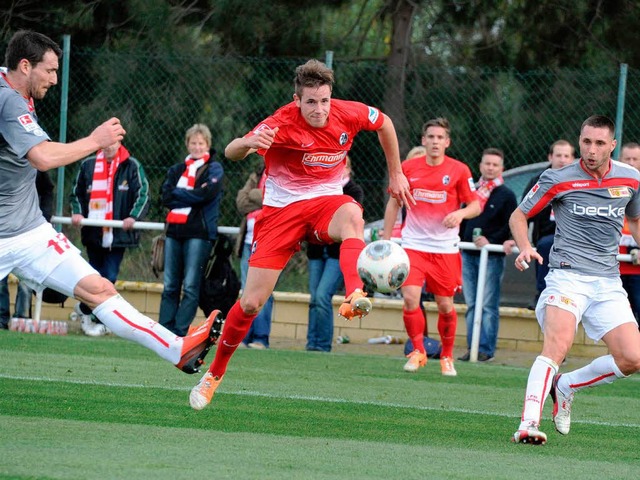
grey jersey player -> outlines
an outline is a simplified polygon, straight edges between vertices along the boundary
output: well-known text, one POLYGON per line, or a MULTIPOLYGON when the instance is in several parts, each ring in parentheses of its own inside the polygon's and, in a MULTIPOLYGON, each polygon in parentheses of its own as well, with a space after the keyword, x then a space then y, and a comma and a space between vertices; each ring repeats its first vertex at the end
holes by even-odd
POLYGON ((544 335, 543 349, 532 365, 528 379, 520 424, 512 440, 518 443, 545 444, 548 436, 539 429, 545 399, 551 393, 554 404, 552 417, 557 431, 565 435, 569 433, 571 422, 571 408, 575 392, 584 388, 607 384, 637 372, 640 368, 640 333, 621 282, 617 260, 618 244, 625 215, 634 240, 640 240, 640 174, 634 169, 612 160, 610 156, 616 145, 614 137, 615 125, 607 117, 596 115, 589 118, 582 124, 579 141, 581 157, 579 161, 560 169, 546 171, 511 216, 510 227, 520 252, 516 259, 516 268, 524 270, 523 262, 542 261, 542 257, 532 248, 527 236, 527 217, 533 216, 548 204, 552 204, 557 225, 550 260, 550 271, 546 278, 546 287, 541 294, 536 307, 536 315, 544 335), (559 366, 571 348, 579 322, 583 325, 586 334, 595 341, 603 340, 611 353, 597 358, 583 368, 559 375, 559 366))
POLYGON ((631 217, 640 217, 640 174, 636 169, 612 160, 604 178, 594 178, 581 160, 559 169, 549 169, 544 172, 537 183, 525 197, 518 208, 528 217, 535 216, 551 201, 556 223, 556 231, 549 261, 549 269, 567 269, 589 275, 614 277, 620 274, 616 257, 625 214, 631 217))
POLYGON ((80 300, 89 305, 95 314, 113 333, 146 346, 187 373, 195 373, 219 333, 219 311, 214 311, 208 320, 186 337, 179 337, 136 310, 118 294, 111 282, 101 276, 81 257, 78 249, 70 243, 63 233, 58 233, 44 218, 39 208, 35 184, 36 170, 47 170, 69 164, 122 140, 126 132, 116 117, 106 121, 86 137, 67 144, 53 142, 39 125, 33 101, 42 99, 50 88, 56 85, 61 50, 51 39, 39 33, 28 31, 20 31, 15 33, 9 42, 6 53, 6 70, 0 72, 0 279, 12 272, 34 288, 49 287, 80 300))

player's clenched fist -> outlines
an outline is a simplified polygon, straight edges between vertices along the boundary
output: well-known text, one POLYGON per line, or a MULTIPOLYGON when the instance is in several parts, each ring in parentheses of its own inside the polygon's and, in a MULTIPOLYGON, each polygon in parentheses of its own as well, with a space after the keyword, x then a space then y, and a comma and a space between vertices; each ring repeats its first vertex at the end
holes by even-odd
POLYGON ((122 126, 118 118, 113 117, 99 126, 92 132, 91 136, 99 146, 99 148, 105 148, 110 146, 117 142, 121 141, 126 133, 125 129, 122 126))

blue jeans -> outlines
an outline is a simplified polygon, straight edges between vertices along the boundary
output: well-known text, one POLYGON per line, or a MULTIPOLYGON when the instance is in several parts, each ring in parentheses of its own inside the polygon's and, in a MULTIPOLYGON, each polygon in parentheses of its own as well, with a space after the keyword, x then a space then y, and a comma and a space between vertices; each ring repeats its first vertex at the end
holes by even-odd
MULTIPOLYGON (((103 248, 102 246, 88 245, 85 246, 89 262, 92 267, 96 269, 101 276, 109 280, 110 282, 115 283, 119 273, 119 269, 123 259, 125 251, 124 247, 103 248)), ((81 302, 80 307, 81 311, 86 314, 90 314, 91 310, 89 306, 81 302)), ((92 320, 97 323, 103 323, 93 315, 92 320)))
MULTIPOLYGON (((488 258, 484 291, 480 339, 478 351, 493 357, 495 353, 499 326, 499 314, 500 292, 505 264, 505 256, 489 254, 488 258)), ((467 345, 470 350, 472 337, 476 302, 476 294, 478 282, 478 275, 480 260, 480 255, 472 255, 463 251, 462 255, 463 265, 463 295, 468 308, 465 316, 467 329, 467 345)))
POLYGON ((123 259, 125 251, 125 247, 104 248, 100 246, 86 246, 87 255, 90 265, 97 270, 100 275, 115 284, 119 273, 119 269, 123 259))
POLYGON ((165 243, 165 256, 164 287, 161 298, 159 318, 159 323, 174 333, 179 336, 185 336, 197 312, 199 301, 200 286, 204 267, 212 247, 211 241, 197 238, 179 239, 167 237, 165 243), (182 298, 179 297, 182 290, 182 298))
MULTIPOLYGON (((18 283, 14 312, 14 317, 23 318, 31 318, 31 303, 33 292, 23 281, 18 283)), ((10 317, 10 300, 8 284, 8 277, 6 277, 0 281, 0 328, 7 328, 10 317)))
MULTIPOLYGON (((269 339, 271 327, 273 306, 273 295, 271 295, 258 314, 253 321, 249 331, 243 341, 246 344, 257 342, 261 343, 269 348, 269 339)), ((246 282, 246 278, 248 270, 248 262, 251 251, 251 245, 244 242, 241 260, 241 284, 243 289, 246 282)))
POLYGON ((320 259, 310 259, 308 263, 310 298, 308 328, 306 349, 327 352, 331 351, 334 327, 332 297, 343 282, 343 278, 338 259, 330 258, 326 254, 320 259))

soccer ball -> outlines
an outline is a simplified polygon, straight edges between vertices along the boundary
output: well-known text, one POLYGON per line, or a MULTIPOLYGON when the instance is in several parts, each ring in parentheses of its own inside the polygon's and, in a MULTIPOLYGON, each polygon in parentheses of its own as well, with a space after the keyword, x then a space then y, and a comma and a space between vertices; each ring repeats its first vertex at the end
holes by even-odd
POLYGON ((401 246, 389 240, 378 240, 369 244, 363 249, 358 258, 357 265, 358 274, 366 287, 381 293, 390 293, 400 288, 408 276, 410 268, 408 255, 401 246))

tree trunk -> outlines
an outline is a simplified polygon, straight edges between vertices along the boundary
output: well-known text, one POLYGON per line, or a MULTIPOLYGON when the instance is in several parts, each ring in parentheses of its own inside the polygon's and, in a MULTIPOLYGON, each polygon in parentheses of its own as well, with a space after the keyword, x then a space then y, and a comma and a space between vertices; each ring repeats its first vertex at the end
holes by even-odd
POLYGON ((405 155, 409 148, 408 129, 404 103, 405 77, 407 62, 411 44, 412 22, 419 2, 408 0, 391 0, 389 8, 392 15, 392 33, 390 53, 386 63, 388 68, 386 90, 384 98, 384 111, 393 120, 398 137, 401 155, 405 155))

